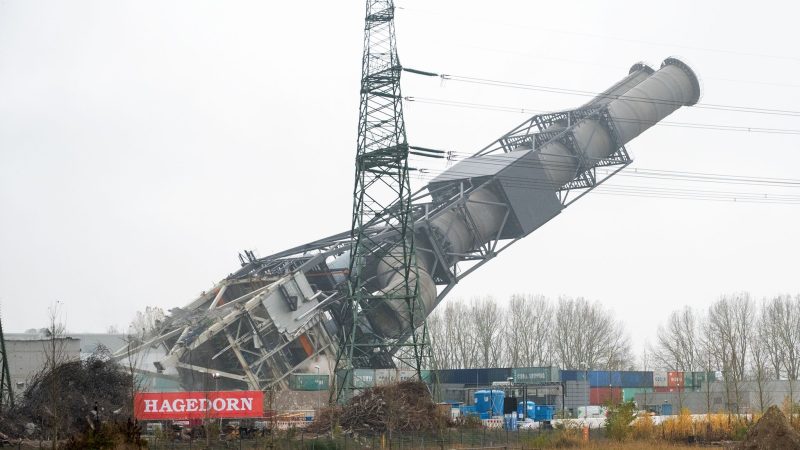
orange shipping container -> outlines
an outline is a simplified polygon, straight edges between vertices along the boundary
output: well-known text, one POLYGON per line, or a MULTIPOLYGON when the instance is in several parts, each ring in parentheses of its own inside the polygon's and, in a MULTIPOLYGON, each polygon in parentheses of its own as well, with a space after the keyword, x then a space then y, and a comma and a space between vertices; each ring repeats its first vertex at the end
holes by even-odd
POLYGON ((616 387, 594 387, 590 389, 590 405, 604 405, 608 403, 616 404, 622 402, 622 388, 616 387))
POLYGON ((685 386, 684 373, 682 372, 668 372, 668 380, 667 387, 679 387, 681 388, 685 386))

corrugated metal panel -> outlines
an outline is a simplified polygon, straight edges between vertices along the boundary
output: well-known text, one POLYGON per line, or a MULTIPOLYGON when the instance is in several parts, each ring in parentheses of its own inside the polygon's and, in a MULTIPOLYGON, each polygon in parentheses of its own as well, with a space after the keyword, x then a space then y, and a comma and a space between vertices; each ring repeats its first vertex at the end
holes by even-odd
POLYGON ((590 390, 590 405, 604 405, 608 403, 616 404, 622 402, 622 388, 612 387, 592 387, 590 390))
MULTIPOLYGON (((691 375, 692 387, 701 387, 707 382, 712 382, 716 380, 715 372, 692 372, 691 375)), ((687 379, 684 384, 688 387, 690 386, 687 379)), ((689 375, 688 373, 684 375, 689 375)))
POLYGON ((397 381, 397 369, 376 369, 374 372, 375 380, 374 378, 375 385, 385 385, 390 384, 397 381))
POLYGON ((372 369, 353 369, 353 386, 357 388, 362 388, 373 387, 375 384, 375 371, 372 369))
POLYGON ((478 385, 488 385, 496 381, 505 381, 512 376, 512 370, 509 368, 490 368, 486 369, 455 369, 439 370, 440 383, 459 384, 469 385, 473 386, 478 385))
POLYGON ((399 369, 397 372, 397 380, 400 381, 405 381, 415 379, 417 375, 415 370, 403 369, 399 369))
POLYGON ((558 368, 551 366, 546 367, 536 367, 516 368, 512 369, 512 376, 517 383, 525 383, 530 384, 555 382, 559 380, 558 368))
POLYGON ((610 384, 610 373, 607 371, 589 371, 589 380, 590 386, 595 387, 608 387, 610 384))
POLYGON ((664 387, 668 386, 668 375, 666 371, 653 371, 653 387, 664 387))
POLYGON ((668 372, 668 377, 667 386, 672 387, 685 387, 684 376, 684 372, 673 371, 675 372, 668 372))
POLYGON ((621 373, 621 381, 620 385, 624 388, 651 387, 653 386, 653 372, 645 371, 625 371, 621 373))
POLYGON ((586 381, 586 371, 582 370, 561 370, 560 375, 561 381, 586 381))
POLYGON ((625 402, 631 401, 635 401, 635 395, 640 394, 653 393, 653 387, 628 387, 626 388, 622 388, 622 397, 625 402))
POLYGON ((655 393, 666 393, 679 392, 683 392, 685 388, 681 387, 673 387, 663 386, 653 387, 655 393))
POLYGON ((314 373, 312 374, 292 374, 289 378, 289 386, 291 390, 304 391, 310 391, 329 390, 329 376, 322 374, 318 375, 314 373))

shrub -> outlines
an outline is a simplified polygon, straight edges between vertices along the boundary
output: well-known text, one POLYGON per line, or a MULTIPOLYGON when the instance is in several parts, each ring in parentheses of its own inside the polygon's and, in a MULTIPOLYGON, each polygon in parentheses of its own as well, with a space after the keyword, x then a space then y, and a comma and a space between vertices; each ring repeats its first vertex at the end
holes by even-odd
POLYGON ((652 440, 656 435, 656 427, 653 421, 652 416, 648 413, 644 413, 635 420, 632 425, 632 432, 634 439, 645 440, 652 440))
POLYGON ((632 433, 631 425, 636 418, 634 411, 636 410, 634 402, 630 401, 617 404, 609 405, 607 410, 605 427, 607 437, 619 441, 623 441, 629 439, 632 433))

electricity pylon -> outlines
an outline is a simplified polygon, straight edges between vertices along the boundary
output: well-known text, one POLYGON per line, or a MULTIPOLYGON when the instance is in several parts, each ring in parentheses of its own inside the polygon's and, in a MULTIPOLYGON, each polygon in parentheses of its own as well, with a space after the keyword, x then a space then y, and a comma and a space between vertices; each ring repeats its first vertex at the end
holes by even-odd
POLYGON ((414 249, 413 221, 408 161, 409 150, 403 116, 400 76, 403 70, 397 55, 394 22, 395 9, 392 0, 367 0, 365 22, 353 211, 352 218, 348 297, 343 315, 346 321, 341 337, 336 366, 336 394, 339 401, 346 400, 358 386, 353 371, 362 368, 388 368, 396 365, 414 370, 419 378, 430 351, 424 321, 425 315, 424 307, 418 299, 417 270, 414 249), (380 308, 387 308, 389 302, 394 313, 401 309, 408 329, 390 335, 372 332, 369 318, 380 308), (369 262, 379 261, 386 272, 377 274, 366 269, 369 262))

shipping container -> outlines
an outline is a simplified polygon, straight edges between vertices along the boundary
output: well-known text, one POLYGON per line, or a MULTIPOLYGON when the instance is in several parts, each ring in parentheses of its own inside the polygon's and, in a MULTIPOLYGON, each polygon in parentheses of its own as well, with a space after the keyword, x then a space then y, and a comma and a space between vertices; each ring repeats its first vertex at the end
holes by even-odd
POLYGON ((560 378, 562 382, 569 381, 586 381, 587 377, 587 371, 583 370, 560 370, 560 378))
POLYGON ((289 378, 289 387, 291 390, 302 391, 310 391, 329 390, 329 375, 312 373, 297 373, 295 374, 291 374, 289 378))
MULTIPOLYGON (((691 386, 698 388, 702 387, 705 383, 710 382, 716 381, 716 377, 715 372, 711 371, 707 372, 691 372, 691 386)), ((688 388, 690 385, 688 379, 685 384, 688 388)), ((688 372, 686 375, 689 376, 688 372)))
POLYGON ((624 388, 653 387, 653 372, 647 371, 625 371, 621 373, 621 386, 624 388))
POLYGON ((616 387, 591 387, 590 392, 589 405, 604 405, 608 403, 616 404, 622 402, 622 388, 616 387))
POLYGON ((658 386, 653 388, 655 393, 668 393, 683 392, 685 388, 681 387, 658 386))
POLYGON ((648 394, 653 392, 653 387, 627 387, 622 389, 622 399, 626 402, 631 401, 635 401, 636 394, 648 394))
POLYGON ((668 373, 665 371, 653 371, 653 387, 668 387, 668 373))
POLYGON ((353 369, 353 387, 358 388, 367 388, 375 386, 375 369, 353 369))
POLYGON ((590 386, 595 387, 609 387, 607 386, 620 387, 622 384, 622 372, 618 371, 588 371, 590 386))
POLYGON ((606 371, 589 371, 588 375, 589 377, 589 383, 591 387, 607 387, 611 385, 610 372, 606 371))
POLYGON ((512 370, 509 368, 491 368, 487 369, 448 369, 439 371, 439 383, 460 384, 473 386, 488 385, 496 381, 507 381, 512 375, 512 370))
POLYGON ((545 367, 530 367, 516 368, 512 369, 512 376, 516 383, 534 384, 556 382, 559 380, 559 372, 558 368, 551 366, 545 367))
POLYGON ((386 385, 393 383, 397 381, 397 369, 374 369, 374 382, 376 386, 386 385))
POLYGON ((684 377, 684 372, 674 371, 672 372, 668 372, 668 376, 667 387, 679 387, 681 388, 685 386, 684 377))
POLYGON ((398 369, 397 372, 397 381, 404 381, 413 380, 417 378, 417 374, 415 370, 405 369, 398 369))

